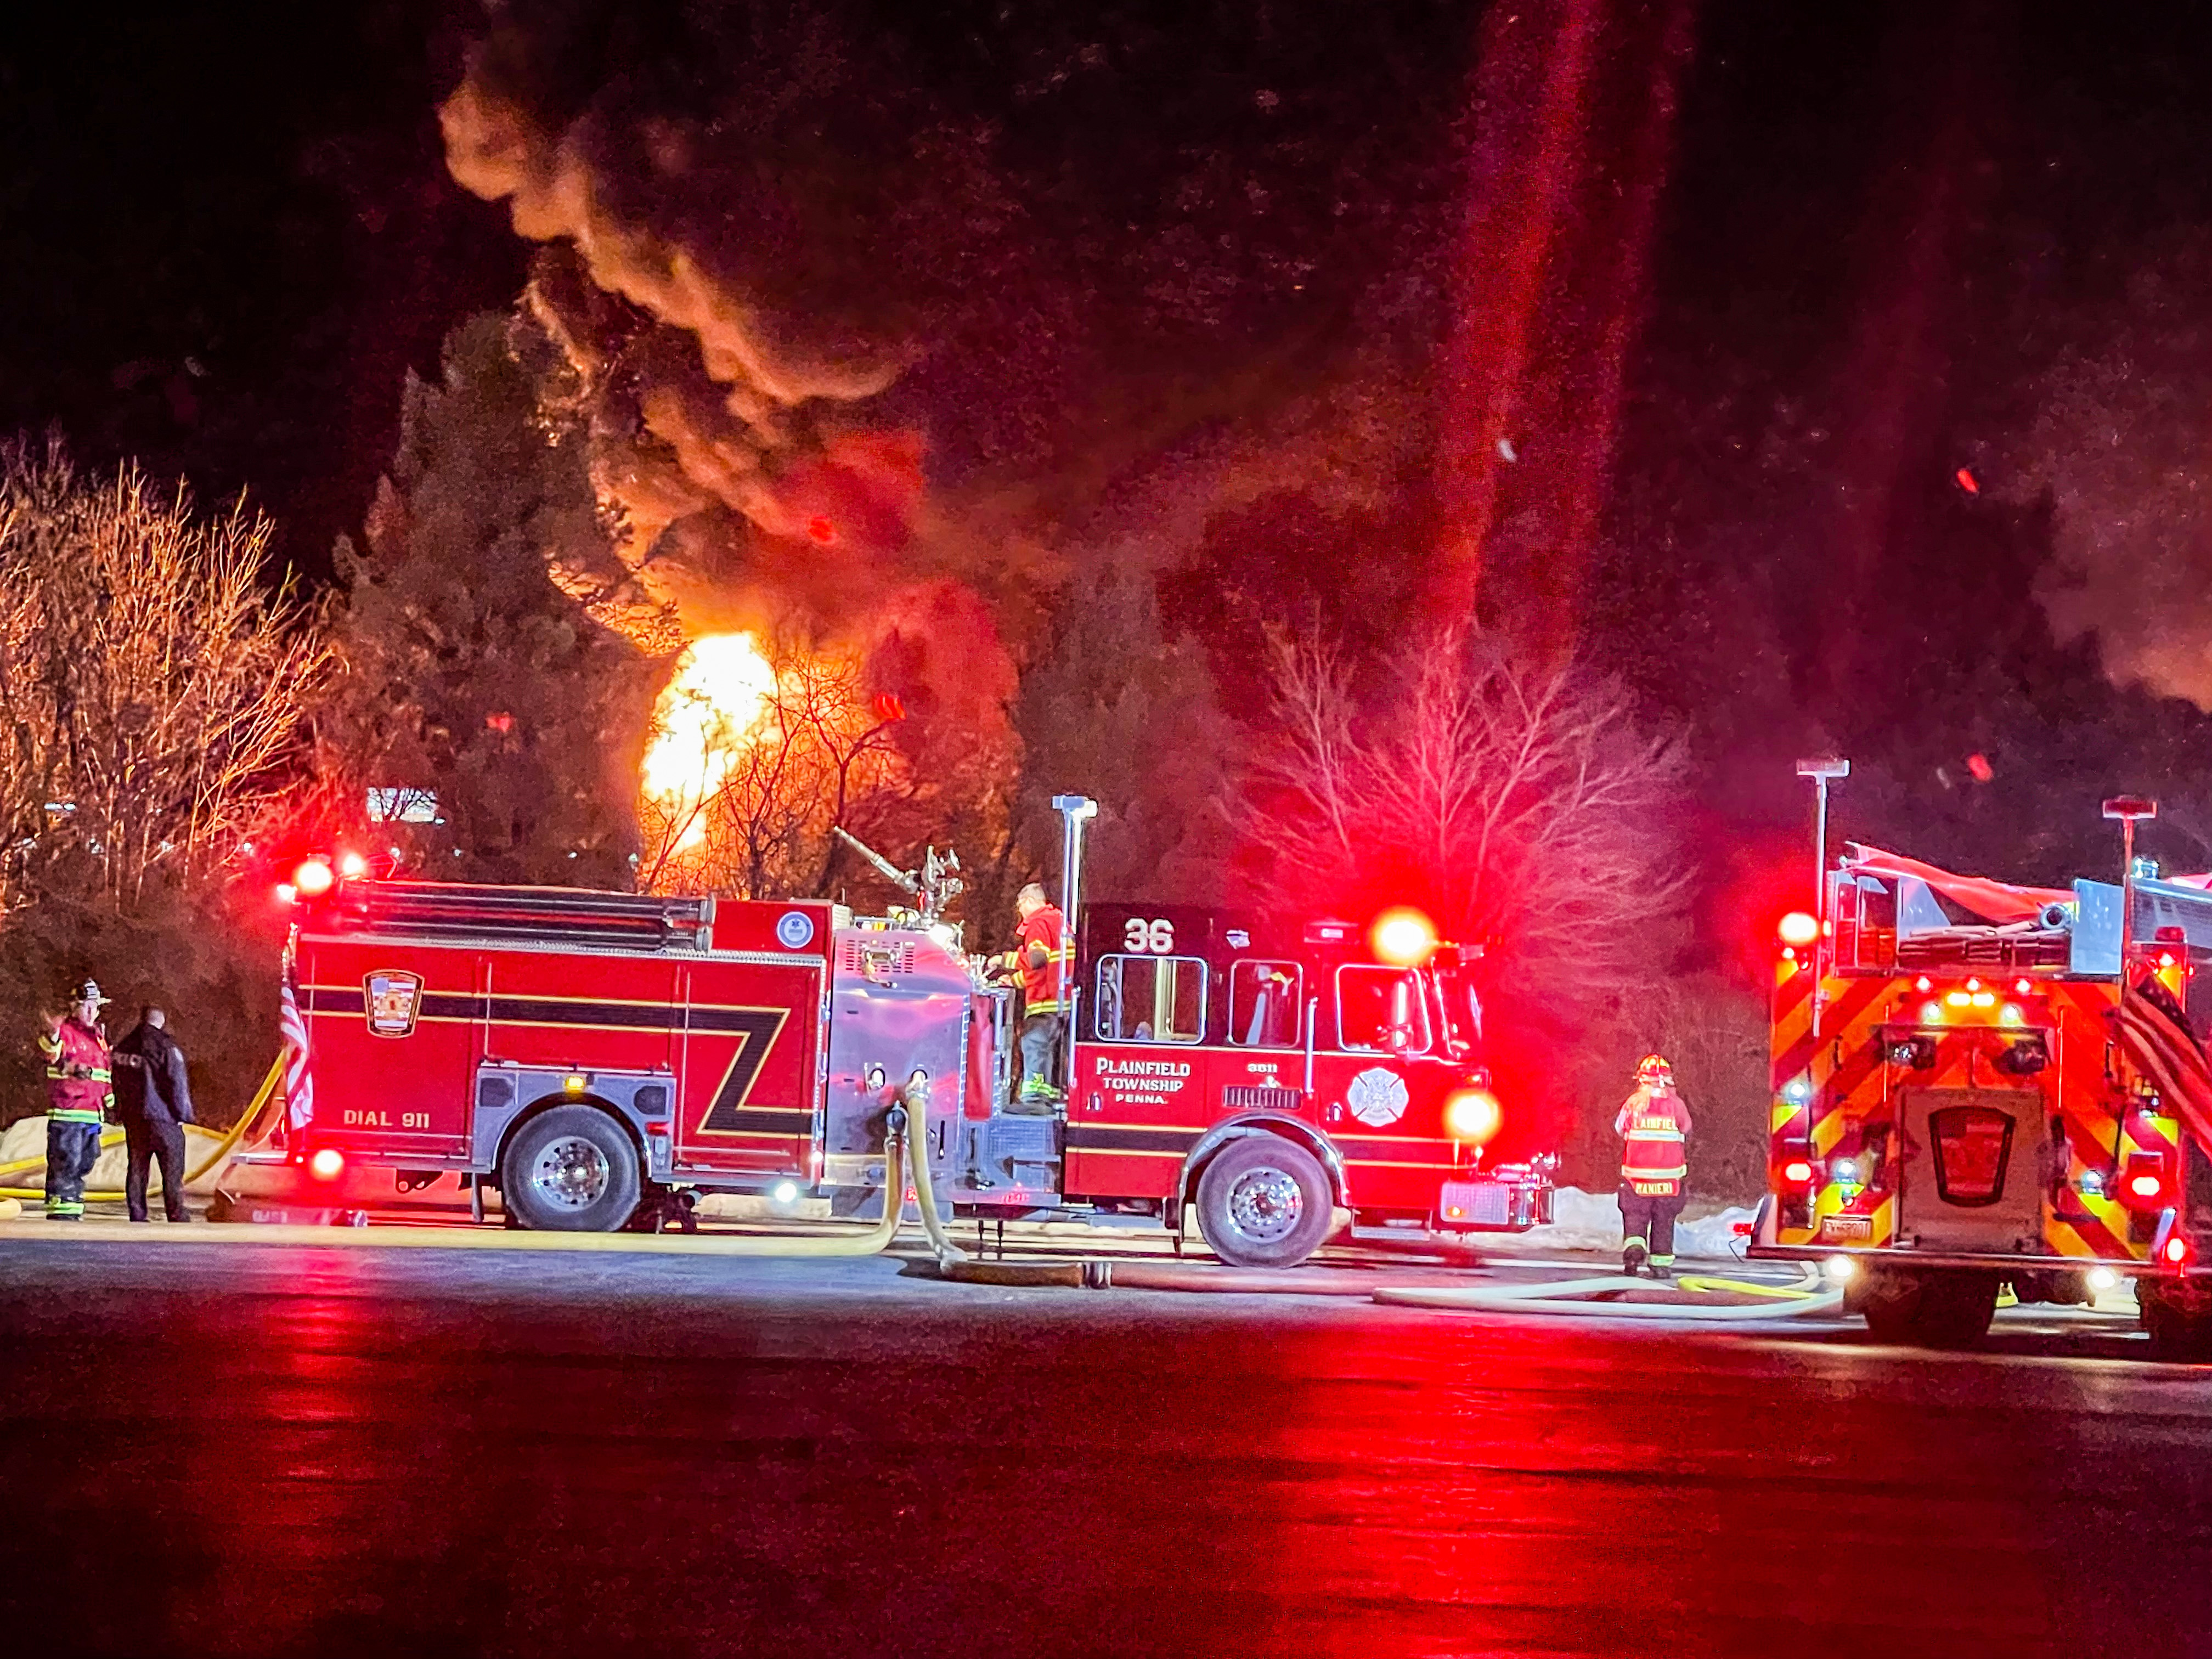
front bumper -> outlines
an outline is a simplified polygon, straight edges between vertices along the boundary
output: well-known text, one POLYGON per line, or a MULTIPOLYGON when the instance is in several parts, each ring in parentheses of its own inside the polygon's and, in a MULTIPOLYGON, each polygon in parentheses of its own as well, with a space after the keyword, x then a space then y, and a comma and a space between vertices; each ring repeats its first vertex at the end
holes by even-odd
POLYGON ((1553 1188, 1547 1176, 1502 1170, 1463 1180, 1446 1180, 1441 1185, 1432 1224, 1438 1231, 1523 1231, 1552 1221, 1553 1188))

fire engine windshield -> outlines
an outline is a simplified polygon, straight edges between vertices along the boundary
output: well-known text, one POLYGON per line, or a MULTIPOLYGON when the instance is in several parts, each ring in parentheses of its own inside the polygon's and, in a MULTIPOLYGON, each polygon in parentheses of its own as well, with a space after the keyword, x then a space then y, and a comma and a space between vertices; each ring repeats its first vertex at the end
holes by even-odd
POLYGON ((1482 1042, 1482 1009, 1479 994, 1470 974, 1463 968, 1442 968, 1436 975, 1443 1013, 1443 1025, 1447 1045, 1456 1054, 1471 1054, 1480 1051, 1482 1042))
POLYGON ((1431 1045, 1429 1012, 1418 973, 1411 969, 1363 965, 1346 965, 1337 971, 1338 1028, 1342 1048, 1407 1053, 1426 1052, 1431 1045))

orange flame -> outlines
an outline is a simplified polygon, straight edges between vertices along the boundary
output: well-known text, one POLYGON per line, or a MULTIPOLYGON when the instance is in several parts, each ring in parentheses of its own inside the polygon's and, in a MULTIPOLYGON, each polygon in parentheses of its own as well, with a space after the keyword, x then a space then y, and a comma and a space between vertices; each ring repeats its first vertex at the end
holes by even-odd
POLYGON ((776 672, 748 632, 702 636, 690 642, 678 659, 676 673, 656 703, 653 736, 642 768, 642 790, 678 830, 672 851, 682 852, 701 842, 707 831, 706 807, 729 773, 735 757, 762 726, 778 685, 776 672))

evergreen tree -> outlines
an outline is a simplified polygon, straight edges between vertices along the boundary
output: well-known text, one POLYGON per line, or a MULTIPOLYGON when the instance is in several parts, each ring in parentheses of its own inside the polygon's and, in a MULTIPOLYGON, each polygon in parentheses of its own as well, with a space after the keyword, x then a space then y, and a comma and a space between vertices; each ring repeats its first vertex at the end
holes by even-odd
POLYGON ((370 790, 423 792, 435 798, 435 822, 411 826, 404 846, 422 873, 437 878, 624 887, 633 880, 637 779, 657 674, 653 663, 553 581, 549 570, 590 568, 608 536, 597 507, 580 434, 543 416, 532 369, 546 343, 526 319, 487 314, 470 319, 447 338, 441 386, 409 379, 398 453, 367 518, 365 554, 342 538, 336 557, 344 590, 334 605, 333 637, 343 671, 321 714, 319 732, 347 816, 359 814, 370 790))

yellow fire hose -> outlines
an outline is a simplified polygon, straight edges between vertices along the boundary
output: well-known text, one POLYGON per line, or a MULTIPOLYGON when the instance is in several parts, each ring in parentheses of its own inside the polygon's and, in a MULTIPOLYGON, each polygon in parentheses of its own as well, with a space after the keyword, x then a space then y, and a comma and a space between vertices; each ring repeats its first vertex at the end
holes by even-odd
MULTIPOLYGON (((225 1159, 261 1115, 273 1096, 284 1072, 281 1055, 271 1066, 248 1108, 234 1126, 221 1137, 200 1164, 185 1176, 185 1185, 198 1180, 225 1159)), ((46 1159, 42 1155, 0 1165, 0 1177, 43 1167, 46 1159)), ((0 1197, 28 1200, 44 1198, 43 1188, 0 1188, 0 1197)), ((87 1200, 124 1201, 127 1195, 121 1191, 88 1191, 84 1195, 87 1200)), ((124 1131, 103 1131, 100 1143, 103 1149, 125 1140, 124 1131)))
POLYGON ((1394 1305, 1482 1311, 1645 1320, 1744 1322, 1840 1312, 1844 1299, 1843 1290, 1815 1291, 1808 1287, 1818 1279, 1810 1276, 1798 1286, 1778 1286, 1692 1276, 1679 1281, 1680 1288, 1694 1291, 1719 1291, 1789 1298, 1783 1305, 1735 1304, 1701 1305, 1695 1303, 1600 1303, 1589 1298, 1633 1288, 1649 1289, 1652 1281, 1610 1274, 1578 1279, 1529 1285, 1474 1287, 1381 1287, 1373 1293, 1376 1302, 1394 1305))
MULTIPOLYGON (((951 1241, 938 1212, 928 1166, 926 1127, 926 1084, 909 1083, 904 1095, 910 1132, 905 1139, 917 1205, 926 1233, 935 1253, 940 1270, 966 1261, 966 1253, 951 1241)), ((896 1186, 886 1195, 886 1208, 902 1209, 896 1186)), ((896 1168, 896 1161, 886 1158, 886 1171, 896 1168)))

